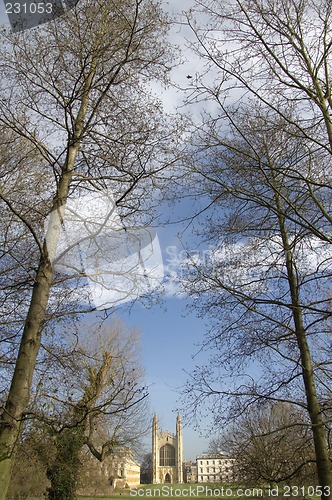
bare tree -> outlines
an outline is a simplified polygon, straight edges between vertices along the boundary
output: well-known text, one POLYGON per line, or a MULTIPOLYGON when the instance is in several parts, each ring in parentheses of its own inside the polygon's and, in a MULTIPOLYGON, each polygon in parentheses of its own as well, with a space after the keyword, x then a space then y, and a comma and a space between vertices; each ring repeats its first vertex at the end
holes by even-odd
POLYGON ((219 449, 227 449, 231 456, 236 458, 236 464, 237 474, 247 482, 254 484, 272 484, 280 482, 290 482, 296 480, 298 484, 315 484, 315 462, 313 444, 310 429, 310 423, 305 421, 303 412, 291 404, 277 403, 270 403, 250 409, 244 413, 237 423, 228 430, 218 441, 219 449))
MULTIPOLYGON (((62 414, 66 416, 65 420, 58 417, 57 423, 51 416, 47 424, 51 426, 57 451, 56 458, 48 467, 47 475, 51 482, 48 498, 61 499, 74 498, 79 471, 81 449, 85 444, 96 459, 101 462, 121 447, 128 446, 141 438, 146 425, 144 419, 147 390, 144 385, 142 369, 138 358, 139 352, 139 343, 137 333, 131 329, 127 329, 119 322, 108 327, 104 324, 98 333, 89 328, 89 337, 79 341, 80 346, 75 353, 76 362, 70 367, 66 365, 66 371, 70 370, 72 376, 66 378, 71 380, 71 398, 66 393, 62 405, 62 414), (77 379, 74 388, 73 379, 77 379)), ((56 398, 56 405, 59 405, 60 394, 56 398)))
MULTIPOLYGON (((307 105, 307 115, 302 117, 302 124, 314 123, 318 128, 308 129, 306 136, 324 148, 329 147, 330 139, 327 146, 322 135, 319 142, 318 130, 328 134, 331 120, 329 112, 331 105, 329 92, 330 84, 329 78, 331 49, 329 37, 329 24, 331 13, 331 6, 324 1, 300 0, 292 1, 269 0, 259 1, 236 0, 222 5, 218 0, 196 1, 196 8, 189 13, 188 19, 197 37, 197 50, 206 59, 209 68, 213 68, 220 76, 214 94, 223 89, 223 85, 229 83, 229 89, 234 89, 233 83, 237 89, 249 92, 253 96, 259 98, 262 103, 281 113, 287 105, 291 109, 303 109, 307 105), (203 28, 195 22, 195 11, 207 13, 208 19, 203 28), (322 124, 322 128, 317 125, 323 115, 326 119, 322 124)), ((285 115, 286 120, 300 131, 300 113, 295 117, 285 115)))
MULTIPOLYGON (((80 280, 83 274, 80 266, 72 265, 72 273, 54 272, 54 263, 59 251, 58 246, 68 200, 77 198, 83 194, 105 190, 111 193, 114 201, 104 216, 101 226, 113 216, 115 207, 123 220, 138 220, 160 179, 160 171, 167 163, 167 142, 170 132, 165 123, 161 125, 159 104, 149 98, 146 85, 151 79, 164 78, 169 68, 171 55, 165 40, 167 25, 158 6, 148 0, 116 1, 105 2, 82 2, 66 16, 40 29, 18 35, 1 34, 1 70, 2 74, 0 112, 1 127, 14 137, 16 145, 22 141, 30 154, 29 161, 33 172, 43 172, 43 177, 28 178, 39 190, 37 199, 32 196, 27 210, 18 191, 13 190, 8 180, 11 175, 24 181, 23 173, 30 168, 22 156, 20 161, 2 162, 1 199, 10 238, 3 243, 5 248, 2 271, 2 302, 6 304, 4 322, 8 324, 8 314, 12 311, 12 322, 6 333, 11 357, 17 346, 14 337, 21 338, 10 388, 6 389, 6 402, 2 415, 0 435, 0 498, 5 498, 23 417, 28 403, 33 373, 45 323, 53 317, 80 310, 93 308, 83 296, 85 289, 80 280), (42 223, 46 213, 50 214, 45 237, 42 223), (17 272, 11 281, 10 271, 13 267, 17 272), (17 312, 18 300, 24 306, 17 312), (25 251, 29 260, 23 258, 25 251)), ((69 242, 66 250, 72 250, 69 242)))
POLYGON ((330 79, 331 47, 329 31, 331 8, 328 2, 265 0, 225 2, 213 1, 197 2, 197 10, 207 15, 207 23, 201 28, 193 10, 188 15, 188 21, 196 37, 195 49, 206 62, 206 72, 192 80, 189 102, 208 101, 212 113, 205 113, 203 125, 197 124, 188 161, 194 174, 196 193, 207 197, 205 237, 212 243, 204 263, 202 258, 191 259, 188 283, 202 313, 209 315, 212 326, 206 344, 216 349, 211 366, 196 371, 187 389, 194 408, 208 396, 214 400, 216 419, 228 400, 233 402, 233 415, 239 415, 244 408, 261 398, 293 402, 307 409, 312 425, 319 481, 325 498, 330 498, 331 468, 327 444, 325 410, 330 404, 330 364, 325 352, 329 345, 330 322, 331 232, 331 117, 330 79), (230 377, 221 377, 215 385, 216 370, 228 373, 230 377))
MULTIPOLYGON (((315 205, 300 176, 290 175, 297 157, 295 153, 302 146, 287 132, 287 125, 259 108, 251 108, 230 115, 232 134, 216 127, 216 122, 206 126, 205 144, 190 159, 197 185, 210 198, 211 208, 205 220, 205 236, 212 245, 203 258, 188 259, 189 270, 185 279, 187 288, 196 299, 197 308, 209 317, 211 329, 205 344, 215 350, 210 366, 195 371, 186 390, 192 408, 199 406, 207 398, 212 399, 216 420, 220 422, 229 401, 233 403, 227 418, 241 414, 243 408, 261 399, 294 402, 308 411, 312 424, 319 480, 328 497, 330 484, 330 464, 326 432, 327 422, 322 413, 330 407, 330 397, 327 393, 330 377, 330 361, 325 351, 330 344, 330 306, 329 283, 331 276, 331 256, 329 243, 316 238, 286 214, 300 210, 313 220, 316 215, 315 205), (215 378, 220 371, 224 374, 215 378)), ((303 175, 308 164, 297 162, 297 167, 303 175)), ((320 197, 325 198, 324 187, 320 197)), ((318 214, 317 225, 322 218, 318 214)))
MULTIPOLYGON (((119 321, 90 323, 79 323, 79 328, 85 332, 74 336, 67 330, 67 345, 60 348, 59 342, 46 350, 44 345, 44 356, 40 357, 35 376, 37 382, 33 388, 29 409, 26 413, 27 427, 26 435, 20 447, 27 453, 32 442, 31 455, 37 454, 46 468, 47 477, 50 481, 49 498, 74 498, 77 482, 80 472, 81 452, 83 447, 87 447, 90 453, 100 462, 113 455, 119 448, 137 446, 147 428, 146 409, 147 389, 144 384, 144 376, 140 361, 139 336, 136 330, 127 328, 119 321)), ((14 484, 18 483, 22 472, 15 469, 13 475, 14 484)))
POLYGON ((152 454, 150 453, 146 453, 142 458, 140 480, 142 484, 151 484, 152 480, 152 472, 151 474, 152 468, 152 454))
POLYGON ((250 102, 255 106, 270 109, 271 115, 287 127, 287 134, 300 141, 302 150, 295 146, 294 166, 285 175, 302 181, 306 191, 310 192, 316 213, 320 215, 319 224, 299 208, 287 213, 287 217, 302 225, 319 238, 331 243, 329 207, 325 205, 331 189, 329 167, 332 141, 331 128, 331 95, 330 77, 332 48, 329 38, 329 29, 331 18, 331 7, 328 2, 307 0, 263 0, 226 2, 212 1, 196 1, 196 6, 188 15, 188 22, 196 38, 193 48, 206 63, 204 73, 196 75, 189 90, 188 102, 210 100, 217 106, 211 115, 217 127, 222 124, 226 130, 231 118, 228 114, 231 108, 234 113, 250 102), (196 12, 206 14, 206 22, 202 28, 195 17, 196 12), (307 165, 304 171, 298 171, 297 167, 300 160, 307 165), (327 196, 323 200, 319 197, 327 190, 327 196), (317 160, 312 164, 313 157, 317 160))

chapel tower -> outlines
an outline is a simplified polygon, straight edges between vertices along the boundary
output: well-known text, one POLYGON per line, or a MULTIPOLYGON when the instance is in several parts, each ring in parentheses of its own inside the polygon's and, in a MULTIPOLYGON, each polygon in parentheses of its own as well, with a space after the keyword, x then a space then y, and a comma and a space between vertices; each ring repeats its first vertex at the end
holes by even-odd
POLYGON ((182 469, 183 457, 182 424, 180 414, 178 414, 176 421, 176 433, 175 435, 167 431, 159 431, 158 426, 158 420, 156 415, 154 415, 152 423, 152 484, 175 483, 183 483, 183 467, 182 469))

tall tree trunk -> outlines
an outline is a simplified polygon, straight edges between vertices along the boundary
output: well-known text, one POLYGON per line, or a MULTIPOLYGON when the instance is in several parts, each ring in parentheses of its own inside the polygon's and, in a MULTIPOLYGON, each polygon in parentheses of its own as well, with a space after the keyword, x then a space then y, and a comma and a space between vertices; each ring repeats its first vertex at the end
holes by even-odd
POLYGON ((30 392, 35 365, 41 342, 41 336, 45 320, 52 280, 53 271, 51 254, 55 252, 61 229, 61 221, 72 177, 71 171, 67 171, 60 180, 42 253, 40 260, 27 316, 10 389, 0 424, 0 499, 5 500, 8 488, 16 450, 20 435, 22 420, 29 401, 30 392))
POLYGON ((41 336, 49 294, 52 277, 52 267, 48 259, 42 257, 39 264, 39 267, 33 291, 29 310, 25 325, 11 386, 2 418, 0 429, 0 496, 1 500, 5 500, 10 479, 11 471, 15 454, 16 443, 19 439, 22 419, 22 415, 25 410, 28 403, 30 390, 34 368, 40 344, 41 336))
POLYGON ((39 264, 26 321, 16 362, 11 386, 0 424, 0 500, 5 500, 8 489, 21 429, 24 413, 28 405, 33 375, 41 341, 41 336, 46 316, 46 312, 52 283, 53 269, 52 263, 55 256, 61 230, 61 225, 70 187, 77 154, 84 129, 84 121, 88 108, 90 91, 96 70, 96 59, 92 60, 90 71, 85 81, 81 103, 75 121, 71 139, 68 143, 67 156, 57 188, 51 213, 42 253, 39 264))
POLYGON ((301 363, 302 377, 304 382, 308 412, 310 417, 315 449, 317 474, 318 474, 319 484, 322 488, 322 493, 321 498, 325 500, 329 500, 331 497, 332 476, 331 463, 328 452, 327 441, 325 429, 316 389, 315 378, 310 351, 304 326, 302 312, 298 290, 296 271, 294 265, 292 249, 289 240, 284 216, 282 214, 282 208, 279 196, 276 193, 275 197, 277 204, 279 225, 282 238, 289 286, 292 306, 292 312, 297 342, 300 354, 301 363))

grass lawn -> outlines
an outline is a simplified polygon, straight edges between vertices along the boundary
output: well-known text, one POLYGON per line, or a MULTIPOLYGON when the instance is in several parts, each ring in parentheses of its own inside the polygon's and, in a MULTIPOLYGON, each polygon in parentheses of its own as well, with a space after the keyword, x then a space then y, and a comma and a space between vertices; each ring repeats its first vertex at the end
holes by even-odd
POLYGON ((141 485, 130 490, 126 489, 119 490, 115 490, 112 496, 105 496, 77 497, 77 500, 94 500, 101 499, 108 500, 164 500, 195 500, 195 498, 202 500, 285 500, 321 500, 317 488, 312 486, 302 487, 277 486, 271 489, 270 488, 250 487, 237 484, 228 485, 224 484, 164 484, 162 485, 141 485))
MULTIPOLYGON (((205 500, 221 499, 228 500, 237 500, 258 499, 270 496, 267 490, 259 488, 250 488, 237 485, 213 484, 165 484, 161 485, 141 485, 131 490, 115 490, 112 496, 78 497, 78 500, 95 500, 103 498, 105 500, 109 499, 118 500, 134 500, 145 499, 156 500, 160 499, 169 500, 184 500, 187 498, 205 500)), ((271 496, 270 500, 277 500, 277 496, 271 496)))

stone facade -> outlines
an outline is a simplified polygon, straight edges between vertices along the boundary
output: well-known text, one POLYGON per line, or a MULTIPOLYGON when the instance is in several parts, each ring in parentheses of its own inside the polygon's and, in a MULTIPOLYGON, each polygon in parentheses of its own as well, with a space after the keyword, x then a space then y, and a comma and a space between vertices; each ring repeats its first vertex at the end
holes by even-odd
POLYGON ((180 415, 178 414, 176 421, 176 434, 173 434, 167 431, 159 431, 158 426, 158 420, 156 415, 154 416, 152 426, 152 484, 177 483, 183 483, 183 453, 182 430, 182 424, 180 415))
POLYGON ((134 458, 132 451, 126 448, 120 448, 111 455, 107 457, 103 462, 99 462, 88 450, 82 457, 83 466, 79 483, 79 487, 77 493, 80 495, 93 495, 112 494, 115 488, 129 488, 140 485, 140 465, 134 458))
POLYGON ((184 462, 183 467, 183 479, 185 483, 197 483, 197 465, 191 461, 189 462, 184 462))
MULTIPOLYGON (((110 466, 108 468, 108 472, 113 472, 114 482, 114 487, 123 488, 130 488, 136 486, 140 484, 140 465, 134 458, 131 450, 123 450, 116 454, 111 458, 110 462, 110 466)), ((107 464, 106 467, 107 470, 107 464)))

